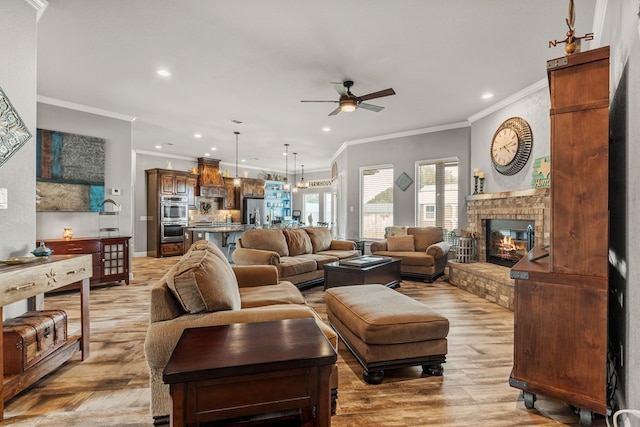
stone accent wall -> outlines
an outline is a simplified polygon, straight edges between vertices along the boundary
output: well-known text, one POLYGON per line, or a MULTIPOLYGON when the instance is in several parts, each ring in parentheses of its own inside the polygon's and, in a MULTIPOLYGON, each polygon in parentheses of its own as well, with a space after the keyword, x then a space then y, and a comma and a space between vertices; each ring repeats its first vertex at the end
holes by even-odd
POLYGON ((504 219, 535 220, 535 242, 537 246, 547 244, 550 240, 550 202, 549 189, 533 189, 527 190, 467 196, 467 230, 477 235, 478 262, 465 263, 449 261, 449 283, 502 306, 513 311, 514 287, 514 280, 509 277, 510 268, 489 263, 486 263, 486 219, 504 219))
POLYGON ((449 283, 453 285, 497 304, 513 311, 514 291, 514 280, 510 278, 509 273, 510 269, 506 267, 484 262, 468 263, 462 263, 451 261, 449 263, 449 283))

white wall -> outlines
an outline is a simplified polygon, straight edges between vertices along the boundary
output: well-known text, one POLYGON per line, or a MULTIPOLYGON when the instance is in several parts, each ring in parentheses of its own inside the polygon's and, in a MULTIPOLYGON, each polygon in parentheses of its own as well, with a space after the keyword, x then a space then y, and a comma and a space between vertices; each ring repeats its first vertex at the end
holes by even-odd
MULTIPOLYGON (((36 49, 37 37, 36 10, 24 0, 1 0, 0 5, 0 27, 2 31, 3 59, 0 68, 0 85, 27 128, 33 136, 0 167, 0 188, 6 188, 8 195, 8 209, 0 209, 0 258, 4 259, 15 256, 25 256, 35 248, 35 166, 36 92, 36 49)), ((19 302, 3 308, 4 318, 11 318, 27 310, 26 302, 19 302)))
POLYGON ((474 121, 471 128, 471 165, 472 169, 476 167, 485 172, 484 192, 489 193, 527 189, 532 188, 531 184, 534 160, 550 154, 550 118, 549 114, 550 100, 548 87, 544 81, 544 86, 536 84, 540 89, 535 90, 530 94, 495 112, 474 121), (503 175, 496 171, 491 162, 490 151, 491 142, 495 132, 502 122, 514 116, 523 118, 529 123, 533 137, 532 151, 528 161, 522 170, 511 176, 503 175))
MULTIPOLYGON (((464 197, 469 194, 470 147, 470 127, 460 127, 453 129, 423 133, 415 135, 397 137, 359 144, 348 145, 337 158, 339 170, 346 165, 346 211, 347 220, 345 236, 352 238, 359 237, 360 199, 360 168, 384 164, 392 164, 394 168, 394 181, 403 171, 415 180, 415 164, 419 161, 440 159, 457 158, 459 163, 459 197, 460 215, 459 222, 461 229, 466 225, 465 204, 464 197), (344 161, 348 155, 348 162, 344 161)), ((398 225, 415 225, 415 220, 415 182, 404 192, 394 185, 394 223, 398 225)))

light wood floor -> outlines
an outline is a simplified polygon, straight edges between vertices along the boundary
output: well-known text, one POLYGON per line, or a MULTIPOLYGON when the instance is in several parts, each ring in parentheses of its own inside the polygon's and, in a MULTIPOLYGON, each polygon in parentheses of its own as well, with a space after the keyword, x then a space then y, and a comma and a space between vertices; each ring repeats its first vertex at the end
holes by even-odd
MULTIPOLYGON (((449 348, 443 377, 420 377, 420 367, 388 371, 382 384, 376 386, 365 384, 361 378, 362 369, 344 345, 339 348, 339 390, 337 414, 331 419, 334 427, 361 426, 387 426, 392 427, 415 426, 538 426, 579 425, 577 416, 568 406, 539 396, 534 410, 526 410, 517 390, 509 387, 508 380, 512 363, 513 329, 513 312, 440 281, 433 284, 404 281, 399 291, 427 304, 450 319, 449 348)), ((6 403, 5 420, 1 425, 46 427, 51 426, 150 426, 148 375, 143 349, 143 344, 148 323, 148 296, 150 287, 178 258, 134 258, 133 265, 134 279, 130 286, 121 285, 92 289, 90 301, 91 317, 91 358, 83 362, 77 356, 26 391, 6 403)), ((67 311, 70 319, 69 334, 79 329, 79 294, 75 292, 46 297, 46 308, 61 308, 67 311)), ((308 302, 325 318, 322 286, 305 291, 308 302)), ((596 427, 605 426, 605 419, 599 418, 592 423, 596 427)))

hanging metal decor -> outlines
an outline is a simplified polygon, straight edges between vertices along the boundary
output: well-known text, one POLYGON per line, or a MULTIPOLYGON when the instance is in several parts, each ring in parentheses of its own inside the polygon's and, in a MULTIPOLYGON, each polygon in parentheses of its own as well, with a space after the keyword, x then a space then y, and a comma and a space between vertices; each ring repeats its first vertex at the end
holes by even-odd
POLYGON ((0 166, 2 166, 26 141, 30 139, 32 135, 25 126, 20 117, 13 107, 3 90, 0 87, 0 166))

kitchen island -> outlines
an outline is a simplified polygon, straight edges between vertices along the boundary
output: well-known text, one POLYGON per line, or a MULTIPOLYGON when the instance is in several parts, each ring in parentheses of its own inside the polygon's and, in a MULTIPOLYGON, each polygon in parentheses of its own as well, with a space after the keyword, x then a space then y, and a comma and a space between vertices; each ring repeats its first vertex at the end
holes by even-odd
POLYGON ((230 258, 231 251, 235 243, 235 239, 243 233, 247 229, 255 228, 256 226, 238 223, 197 223, 183 228, 184 242, 184 252, 186 253, 194 242, 201 240, 206 240, 211 242, 227 253, 227 257, 230 258))

